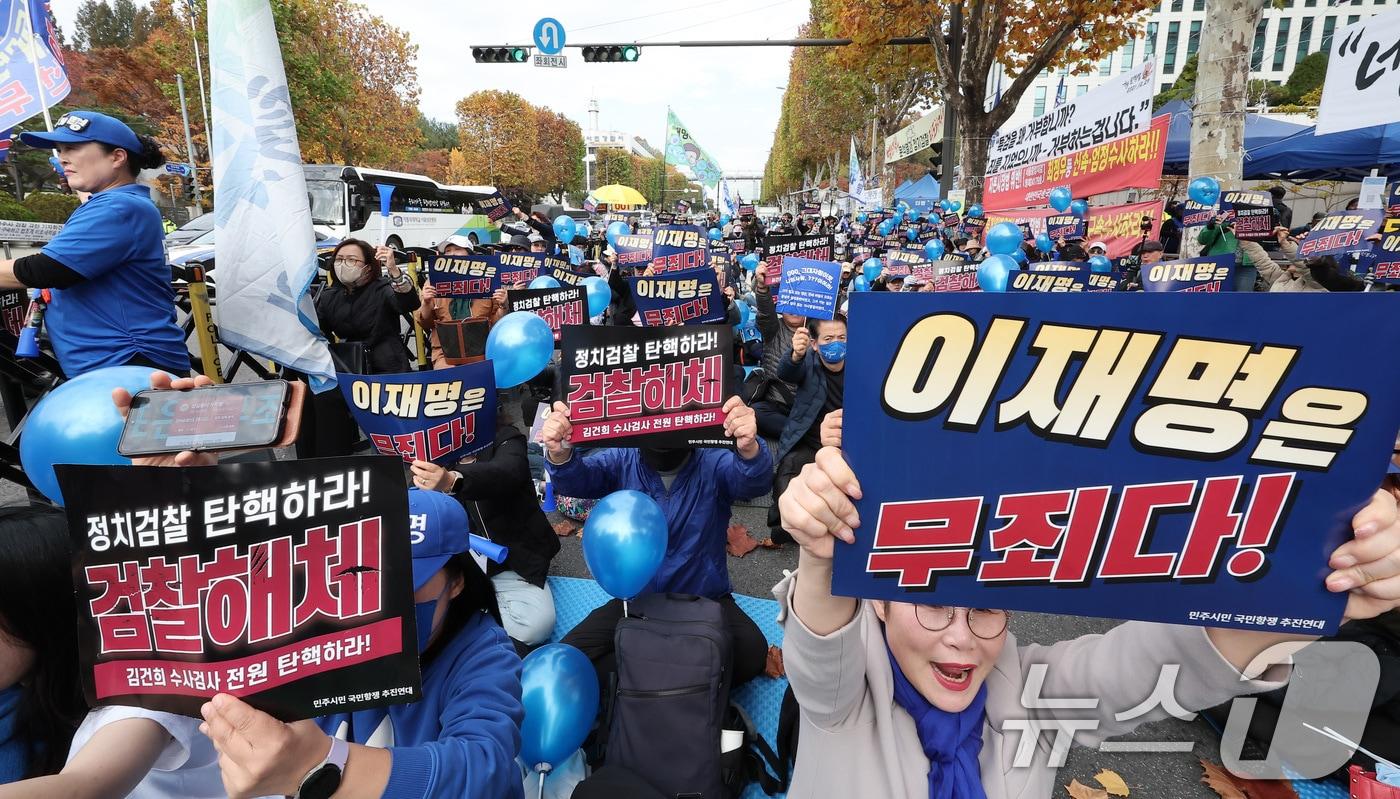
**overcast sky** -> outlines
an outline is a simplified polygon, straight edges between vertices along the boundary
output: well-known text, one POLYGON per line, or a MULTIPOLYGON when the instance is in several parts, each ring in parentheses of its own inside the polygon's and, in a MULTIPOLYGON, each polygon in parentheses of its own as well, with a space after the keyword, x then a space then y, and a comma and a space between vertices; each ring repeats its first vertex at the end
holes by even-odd
MULTIPOLYGON (((593 0, 587 3, 533 2, 486 3, 455 0, 361 0, 371 11, 408 33, 417 46, 421 109, 430 117, 455 120, 455 104, 461 97, 483 88, 516 91, 532 103, 557 109, 588 129, 588 99, 596 96, 600 107, 599 128, 640 135, 655 147, 663 140, 668 103, 727 172, 762 171, 776 126, 791 50, 783 47, 713 48, 646 47, 646 41, 791 38, 808 16, 809 0, 676 0, 672 3, 646 3, 635 0, 593 0), (641 42, 641 60, 631 64, 584 64, 580 50, 567 48, 568 69, 535 68, 532 64, 484 65, 471 60, 470 44, 529 44, 536 19, 552 16, 565 25, 568 43, 641 42)), ((67 35, 72 36, 79 0, 51 0, 51 6, 67 35)))

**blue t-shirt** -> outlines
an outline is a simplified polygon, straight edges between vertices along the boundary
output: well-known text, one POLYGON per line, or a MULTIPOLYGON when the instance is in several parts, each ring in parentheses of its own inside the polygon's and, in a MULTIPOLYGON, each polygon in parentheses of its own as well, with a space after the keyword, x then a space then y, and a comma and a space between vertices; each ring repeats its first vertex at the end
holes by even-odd
POLYGON ((162 219, 145 186, 130 184, 97 193, 75 210, 58 235, 41 252, 85 277, 85 281, 67 289, 53 289, 45 320, 53 349, 66 375, 71 378, 99 368, 125 364, 140 354, 169 371, 187 375, 191 366, 183 331, 176 322, 174 293, 162 246, 162 219))

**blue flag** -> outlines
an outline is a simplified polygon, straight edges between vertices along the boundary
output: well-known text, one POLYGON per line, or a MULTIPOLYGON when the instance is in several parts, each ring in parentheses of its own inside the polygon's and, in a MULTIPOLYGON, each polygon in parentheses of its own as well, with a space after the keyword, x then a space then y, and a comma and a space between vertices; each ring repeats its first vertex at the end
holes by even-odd
POLYGON ((11 128, 57 104, 68 95, 71 89, 59 45, 49 24, 48 3, 41 0, 0 0, 0 17, 5 25, 0 50, 6 57, 0 61, 0 128, 11 128))

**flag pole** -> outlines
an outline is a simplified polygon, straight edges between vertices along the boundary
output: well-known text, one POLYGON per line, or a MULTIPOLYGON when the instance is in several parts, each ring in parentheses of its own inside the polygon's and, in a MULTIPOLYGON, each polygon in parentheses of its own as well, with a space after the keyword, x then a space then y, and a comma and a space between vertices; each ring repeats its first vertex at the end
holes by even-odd
MULTIPOLYGON (((36 86, 47 131, 52 132, 53 126, 48 103, 44 92, 43 81, 35 41, 38 35, 33 17, 33 6, 25 2, 25 11, 29 18, 29 35, 26 39, 28 53, 36 79, 36 86)), ((58 151, 54 150, 54 154, 56 157, 58 151)))

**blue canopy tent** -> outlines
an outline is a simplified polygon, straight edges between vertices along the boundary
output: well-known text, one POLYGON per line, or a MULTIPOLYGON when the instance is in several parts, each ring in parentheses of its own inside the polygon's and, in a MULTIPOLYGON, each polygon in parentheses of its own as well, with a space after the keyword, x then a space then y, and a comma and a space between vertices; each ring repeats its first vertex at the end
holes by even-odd
MULTIPOLYGON (((1183 100, 1174 100, 1162 106, 1154 115, 1171 114, 1163 174, 1176 175, 1187 175, 1189 171, 1190 141, 1192 106, 1183 100)), ((1269 118, 1256 114, 1247 114, 1245 121, 1245 148, 1247 152, 1310 129, 1306 126, 1269 118)), ((1246 172, 1250 169, 1246 163, 1246 172)))
POLYGON ((894 192, 894 196, 896 200, 901 199, 909 190, 914 185, 913 181, 907 179, 897 187, 894 192))
POLYGON ((922 178, 895 191, 895 202, 906 201, 916 212, 926 213, 934 209, 941 195, 941 189, 939 183, 931 175, 925 174, 922 178))
POLYGON ((1293 181, 1324 180, 1358 181, 1376 169, 1378 174, 1390 178, 1400 177, 1400 122, 1317 136, 1314 128, 1308 128, 1287 138, 1256 148, 1247 147, 1243 168, 1245 179, 1277 177, 1293 181))

